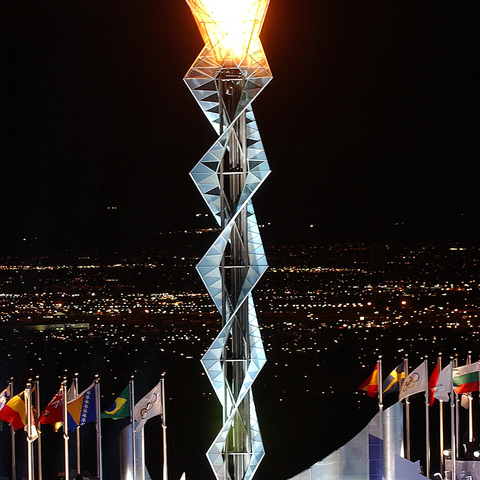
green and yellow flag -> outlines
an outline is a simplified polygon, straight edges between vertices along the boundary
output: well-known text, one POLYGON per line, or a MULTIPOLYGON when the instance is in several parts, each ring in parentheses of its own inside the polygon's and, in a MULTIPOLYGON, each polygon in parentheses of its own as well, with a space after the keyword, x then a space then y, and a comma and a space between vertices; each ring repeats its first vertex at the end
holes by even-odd
POLYGON ((101 414, 101 418, 120 419, 130 416, 130 401, 129 386, 127 386, 116 399, 114 403, 106 410, 101 414))

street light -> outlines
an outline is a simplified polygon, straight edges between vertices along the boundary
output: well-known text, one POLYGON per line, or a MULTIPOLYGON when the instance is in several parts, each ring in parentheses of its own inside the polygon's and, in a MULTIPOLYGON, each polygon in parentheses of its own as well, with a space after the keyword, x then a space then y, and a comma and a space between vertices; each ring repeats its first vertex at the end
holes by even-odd
POLYGON ((269 0, 186 0, 194 16, 205 44, 204 48, 185 76, 184 80, 218 135, 217 140, 192 170, 190 174, 220 227, 220 234, 198 264, 197 269, 222 318, 222 329, 202 359, 202 363, 222 406, 223 426, 206 454, 218 480, 248 480, 252 478, 264 454, 251 387, 266 360, 251 291, 268 267, 251 198, 270 172, 251 104, 272 78, 259 36, 269 0))

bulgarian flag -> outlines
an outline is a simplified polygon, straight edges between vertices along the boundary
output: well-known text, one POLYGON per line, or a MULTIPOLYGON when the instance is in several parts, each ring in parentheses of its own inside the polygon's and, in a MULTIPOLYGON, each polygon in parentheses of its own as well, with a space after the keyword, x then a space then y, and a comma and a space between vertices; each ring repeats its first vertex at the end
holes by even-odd
POLYGON ((369 397, 375 397, 378 393, 378 362, 374 370, 370 376, 367 379, 358 389, 361 390, 365 391, 369 397))
POLYGON ((455 368, 454 368, 452 372, 453 386, 455 393, 459 394, 463 393, 467 393, 479 390, 479 377, 480 363, 476 361, 476 363, 455 368))

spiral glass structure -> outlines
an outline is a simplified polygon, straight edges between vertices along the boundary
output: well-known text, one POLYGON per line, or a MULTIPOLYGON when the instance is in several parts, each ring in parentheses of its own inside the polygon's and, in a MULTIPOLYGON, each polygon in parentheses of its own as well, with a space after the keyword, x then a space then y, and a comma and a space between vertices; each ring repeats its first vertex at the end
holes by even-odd
POLYGON ((186 0, 194 16, 205 44, 204 48, 184 77, 185 82, 217 134, 218 138, 193 169, 190 174, 220 228, 219 236, 197 265, 197 269, 222 318, 222 329, 202 359, 202 363, 222 407, 222 427, 206 454, 218 480, 250 480, 264 455, 264 450, 252 393, 252 386, 266 360, 255 309, 252 290, 268 267, 252 202, 252 198, 270 172, 251 103, 270 81, 272 77, 259 37, 269 0, 186 0))

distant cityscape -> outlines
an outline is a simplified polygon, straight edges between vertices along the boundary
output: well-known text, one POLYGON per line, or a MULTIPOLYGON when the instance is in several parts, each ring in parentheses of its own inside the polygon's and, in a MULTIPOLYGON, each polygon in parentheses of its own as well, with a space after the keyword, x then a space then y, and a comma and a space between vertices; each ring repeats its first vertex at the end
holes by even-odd
MULTIPOLYGON (((381 326, 406 325, 414 321, 435 324, 440 328, 475 328, 480 306, 479 293, 480 247, 466 246, 428 246, 416 248, 393 249, 385 245, 356 245, 306 246, 271 247, 268 253, 270 268, 258 286, 255 300, 264 325, 280 316, 290 315, 293 321, 310 322, 320 328, 352 328, 363 329, 381 326)), ((134 256, 107 261, 98 257, 79 256, 60 260, 47 257, 35 257, 21 260, 13 258, 0 260, 0 322, 15 327, 45 325, 45 330, 62 323, 73 328, 76 323, 89 323, 93 328, 109 319, 108 323, 126 322, 131 323, 182 317, 188 318, 203 316, 213 322, 216 311, 194 269, 200 257, 194 246, 179 245, 134 256)))

